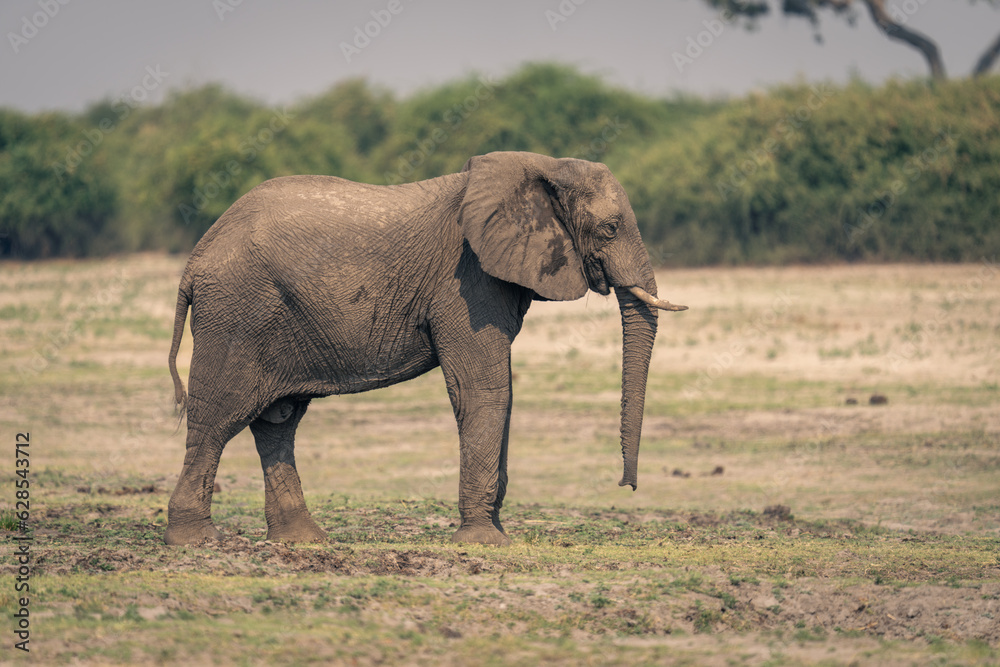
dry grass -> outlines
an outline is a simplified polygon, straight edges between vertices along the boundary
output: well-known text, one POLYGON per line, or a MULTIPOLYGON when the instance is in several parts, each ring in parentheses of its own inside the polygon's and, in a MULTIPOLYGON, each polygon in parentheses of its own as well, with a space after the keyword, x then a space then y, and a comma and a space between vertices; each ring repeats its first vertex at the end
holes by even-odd
MULTIPOLYGON (((658 274, 661 296, 692 307, 685 313, 663 315, 650 375, 638 492, 621 490, 617 429, 621 333, 615 301, 594 295, 574 303, 535 303, 514 346, 515 409, 512 423, 508 526, 521 545, 503 566, 530 569, 540 556, 561 562, 524 586, 543 586, 554 573, 580 564, 581 551, 563 563, 558 555, 564 529, 589 511, 616 511, 636 525, 714 516, 710 542, 720 540, 735 516, 785 504, 802 524, 785 526, 788 539, 829 522, 849 520, 848 534, 868 526, 941 541, 941 545, 978 554, 1000 537, 996 479, 1000 469, 1000 269, 986 263, 954 266, 853 266, 663 271, 658 274), (545 507, 559 513, 558 522, 535 514, 545 507), (868 405, 873 393, 888 397, 886 405, 868 405)), ((184 427, 177 430, 166 363, 177 284, 184 258, 147 255, 96 262, 7 263, 0 268, 0 334, 5 372, 0 379, 2 437, 31 431, 35 513, 55 525, 81 507, 84 525, 103 520, 100 507, 112 503, 130 542, 169 571, 185 571, 159 542, 165 506, 183 458, 184 427), (134 502, 111 495, 116 488, 154 484, 157 492, 134 502)), ((435 503, 432 517, 414 532, 442 545, 457 508, 457 433, 440 373, 435 371, 413 381, 375 392, 314 401, 300 428, 296 453, 308 500, 328 526, 339 520, 336 508, 392 506, 400 500, 435 503)), ((780 642, 786 664, 812 664, 826 656, 838 663, 867 652, 882 659, 909 656, 872 628, 835 642, 828 627, 822 638, 790 640, 799 627, 777 625, 786 636, 726 634, 724 643, 761 663, 780 642)), ((250 434, 245 432, 229 444, 221 462, 217 519, 225 530, 257 537, 263 526, 261 472, 250 434)), ((850 586, 858 577, 899 579, 871 563, 837 570, 829 553, 790 541, 779 547, 792 561, 797 547, 805 564, 796 589, 804 596, 850 586)), ((699 546, 654 557, 687 560, 712 582, 745 565, 760 572, 752 537, 739 537, 735 553, 699 546)), ((618 642, 623 656, 654 661, 668 649, 695 663, 722 659, 696 635, 668 640, 640 634, 618 642)), ((546 642, 522 649, 524 661, 601 659, 618 626, 594 624, 584 632, 586 650, 546 642)), ((916 555, 894 537, 883 546, 865 546, 885 561, 938 563, 939 555, 916 555)), ((571 595, 600 595, 630 577, 652 577, 643 569, 605 575, 571 595)), ((960 664, 996 658, 995 649, 964 649, 958 634, 947 658, 960 664)), ((54 601, 52 627, 64 628, 93 650, 86 625, 62 618, 54 601)), ((414 620, 403 604, 396 620, 366 616, 372 628, 398 627, 414 620)), ((50 538, 52 549, 87 549, 56 528, 50 538)), ((500 641, 487 633, 457 642, 471 652, 500 641)), ((50 598, 75 575, 49 576, 50 598)), ((192 340, 187 335, 178 363, 185 378, 192 340)), ((996 562, 980 573, 984 583, 1000 579, 996 562)), ((79 584, 100 599, 104 585, 88 580, 79 584)), ((911 656, 919 662, 938 650, 932 642, 911 656)), ((177 628, 165 624, 154 641, 165 643, 177 628)), ((668 529, 658 548, 669 549, 675 539, 668 529)), ((595 529, 599 535, 618 519, 604 518, 595 529)), ((264 584, 252 577, 238 580, 253 590, 264 584)), ((346 534, 363 537, 366 518, 346 534)), ((705 621, 718 628, 738 629, 713 617, 705 621)), ((437 574, 419 572, 433 590, 437 574)), ((934 608, 935 588, 920 602, 934 608)), ((695 616, 675 627, 698 628, 695 616)), ((456 568, 453 552, 437 556, 456 568)), ((112 650, 102 660, 127 661, 112 650)), ((947 569, 927 580, 948 581, 947 569)), ((542 605, 539 619, 556 612, 542 605)), ((967 581, 967 569, 950 575, 967 581)))

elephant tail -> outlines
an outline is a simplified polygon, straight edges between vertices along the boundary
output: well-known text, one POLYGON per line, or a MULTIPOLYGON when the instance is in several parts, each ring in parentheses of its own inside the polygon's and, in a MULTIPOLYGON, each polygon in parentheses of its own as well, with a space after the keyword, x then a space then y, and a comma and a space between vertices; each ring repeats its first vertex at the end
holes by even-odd
POLYGON ((182 416, 184 412, 186 397, 184 385, 177 370, 176 361, 184 329, 188 309, 192 301, 192 291, 191 282, 186 273, 181 282, 178 293, 172 342, 169 357, 169 367, 175 390, 175 400, 182 416))

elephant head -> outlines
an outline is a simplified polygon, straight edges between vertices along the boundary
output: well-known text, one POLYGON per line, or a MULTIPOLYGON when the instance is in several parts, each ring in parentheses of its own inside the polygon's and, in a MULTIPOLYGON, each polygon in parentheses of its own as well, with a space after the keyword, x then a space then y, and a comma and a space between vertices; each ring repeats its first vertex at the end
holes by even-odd
POLYGON ((621 311, 623 336, 621 436, 624 470, 620 485, 636 488, 638 455, 648 368, 657 326, 657 310, 679 311, 687 309, 656 298, 657 291, 653 271, 625 191, 605 165, 577 159, 557 159, 531 153, 497 152, 471 158, 462 170, 470 174, 458 217, 465 237, 487 274, 529 288, 544 300, 576 300, 590 289, 607 296, 614 287, 621 311))

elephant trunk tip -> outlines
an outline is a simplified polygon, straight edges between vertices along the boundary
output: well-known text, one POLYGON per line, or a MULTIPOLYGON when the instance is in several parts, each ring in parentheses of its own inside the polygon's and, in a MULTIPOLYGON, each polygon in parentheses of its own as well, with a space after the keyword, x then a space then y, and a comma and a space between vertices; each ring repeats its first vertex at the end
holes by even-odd
POLYGON ((620 486, 630 486, 634 492, 637 488, 637 481, 634 476, 630 480, 623 476, 622 480, 617 484, 620 486))

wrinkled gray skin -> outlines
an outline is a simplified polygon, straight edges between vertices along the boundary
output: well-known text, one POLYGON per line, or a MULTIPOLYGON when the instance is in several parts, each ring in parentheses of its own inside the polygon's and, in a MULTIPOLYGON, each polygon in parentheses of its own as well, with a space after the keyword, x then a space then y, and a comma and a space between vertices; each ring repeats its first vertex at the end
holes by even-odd
POLYGON ((623 322, 623 379, 621 425, 624 474, 620 484, 634 487, 647 372, 657 324, 657 311, 625 288, 636 286, 655 296, 654 276, 624 189, 604 165, 573 159, 557 159, 529 153, 494 153, 470 159, 461 173, 398 186, 373 186, 326 176, 293 176, 266 181, 242 197, 214 224, 194 249, 181 278, 169 363, 178 402, 186 407, 188 434, 183 468, 170 502, 165 542, 176 546, 219 536, 209 513, 215 478, 224 445, 247 425, 254 436, 264 472, 268 539, 307 542, 326 538, 306 508, 293 454, 295 431, 312 398, 370 390, 408 380, 441 365, 458 425, 460 440, 459 526, 452 541, 509 544, 499 517, 507 482, 507 448, 512 396, 510 350, 531 300, 574 300, 592 289, 603 295, 615 289, 623 322), (176 369, 176 357, 189 305, 194 343, 187 397, 176 369))

